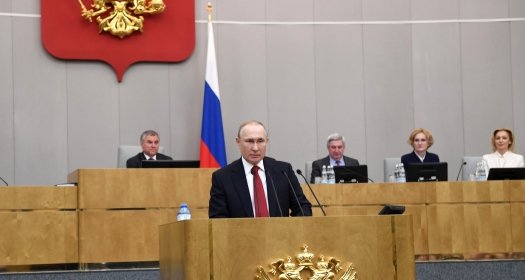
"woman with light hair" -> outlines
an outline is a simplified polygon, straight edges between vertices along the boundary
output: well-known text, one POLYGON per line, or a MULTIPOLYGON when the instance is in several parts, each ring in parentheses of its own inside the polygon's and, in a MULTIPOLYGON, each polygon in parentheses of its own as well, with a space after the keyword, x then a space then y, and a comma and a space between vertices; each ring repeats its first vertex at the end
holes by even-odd
POLYGON ((434 142, 432 134, 427 129, 423 128, 418 128, 413 130, 409 136, 407 143, 412 146, 413 150, 411 153, 406 154, 401 157, 401 161, 405 166, 409 164, 418 163, 439 163, 440 161, 439 156, 436 154, 428 152, 428 149, 432 146, 434 142))
POLYGON ((525 167, 523 155, 517 154, 513 152, 514 146, 514 138, 513 133, 510 129, 504 128, 500 128, 493 131, 491 142, 493 153, 487 154, 483 156, 483 160, 484 164, 487 169, 494 168, 517 167, 525 167))

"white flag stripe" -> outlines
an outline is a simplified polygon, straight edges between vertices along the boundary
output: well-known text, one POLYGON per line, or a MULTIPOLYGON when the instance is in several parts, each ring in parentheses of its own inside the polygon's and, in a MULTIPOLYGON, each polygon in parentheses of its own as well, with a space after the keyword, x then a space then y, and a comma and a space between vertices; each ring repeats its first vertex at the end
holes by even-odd
POLYGON ((217 66, 216 61, 216 57, 214 41, 214 37, 213 26, 210 21, 208 24, 208 41, 207 60, 206 77, 206 81, 219 100, 220 100, 220 96, 218 80, 217 66))

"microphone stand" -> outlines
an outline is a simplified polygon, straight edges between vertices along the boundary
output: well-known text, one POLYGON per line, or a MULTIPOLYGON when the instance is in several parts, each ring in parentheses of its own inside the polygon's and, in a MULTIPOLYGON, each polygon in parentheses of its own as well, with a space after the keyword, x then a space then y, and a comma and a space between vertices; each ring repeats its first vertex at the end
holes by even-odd
POLYGON ((325 211, 324 209, 313 190, 300 169, 297 169, 296 172, 303 178, 311 192, 315 199, 322 212, 325 217, 326 215, 325 211))
POLYGON ((302 204, 300 202, 298 198, 295 190, 290 180, 288 174, 287 176, 286 171, 282 170, 283 175, 287 178, 289 185, 293 193, 295 199, 298 204, 300 211, 303 217, 304 216, 305 216, 304 212, 302 208, 302 204))

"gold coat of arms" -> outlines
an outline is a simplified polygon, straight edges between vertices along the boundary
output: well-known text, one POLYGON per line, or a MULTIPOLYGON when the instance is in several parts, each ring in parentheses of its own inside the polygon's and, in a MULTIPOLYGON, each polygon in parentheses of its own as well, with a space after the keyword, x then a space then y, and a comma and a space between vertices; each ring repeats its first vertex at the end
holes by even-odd
POLYGON ((123 0, 119 1, 111 0, 93 0, 89 10, 85 7, 82 0, 78 0, 81 7, 81 16, 90 22, 94 16, 99 25, 99 32, 107 32, 122 39, 136 31, 143 32, 144 18, 142 15, 147 14, 155 14, 162 13, 166 6, 162 0, 123 0))
POLYGON ((317 261, 314 265, 314 254, 308 251, 308 245, 303 245, 303 251, 296 256, 294 261, 289 255, 286 261, 283 259, 279 259, 270 265, 270 269, 267 273, 262 266, 257 267, 258 274, 256 275, 256 279, 269 280, 273 279, 286 280, 327 280, 331 279, 348 280, 357 280, 357 274, 351 262, 346 270, 341 266, 341 261, 333 257, 326 258, 322 255, 319 256, 317 261))

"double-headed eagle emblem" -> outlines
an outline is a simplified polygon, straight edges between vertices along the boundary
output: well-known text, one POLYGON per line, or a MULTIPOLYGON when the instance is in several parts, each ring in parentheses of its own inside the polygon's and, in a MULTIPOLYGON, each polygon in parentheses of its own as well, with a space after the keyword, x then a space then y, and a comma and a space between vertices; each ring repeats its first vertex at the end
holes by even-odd
MULTIPOLYGON (((315 266, 312 261, 314 258, 314 254, 308 251, 308 245, 303 245, 303 251, 296 256, 296 260, 298 263, 294 262, 291 257, 287 257, 287 261, 280 259, 270 264, 271 268, 268 273, 263 269, 262 265, 258 267, 257 272, 256 279, 269 280, 274 279, 267 273, 277 276, 279 280, 301 280, 305 279, 312 280, 333 280, 343 269, 340 264, 340 261, 335 258, 331 257, 327 259, 321 254, 315 266)), ((338 279, 341 280, 357 280, 357 274, 351 262, 348 268, 338 279)))
POLYGON ((136 31, 143 32, 144 19, 142 15, 149 14, 156 14, 164 12, 165 6, 163 0, 122 0, 118 1, 114 0, 92 0, 91 9, 88 10, 84 5, 82 0, 78 0, 81 7, 81 16, 91 22, 94 16, 99 25, 99 32, 107 32, 122 39, 136 31))

